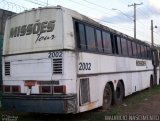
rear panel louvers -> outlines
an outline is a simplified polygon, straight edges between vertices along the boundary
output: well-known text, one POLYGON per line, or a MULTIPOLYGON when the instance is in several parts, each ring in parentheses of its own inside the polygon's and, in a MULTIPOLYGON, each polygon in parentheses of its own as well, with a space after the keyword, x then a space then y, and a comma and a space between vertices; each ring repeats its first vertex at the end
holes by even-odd
POLYGON ((63 67, 62 64, 62 58, 57 58, 59 59, 53 59, 53 74, 62 74, 63 67))
POLYGON ((5 74, 6 76, 10 75, 10 62, 5 62, 5 74))

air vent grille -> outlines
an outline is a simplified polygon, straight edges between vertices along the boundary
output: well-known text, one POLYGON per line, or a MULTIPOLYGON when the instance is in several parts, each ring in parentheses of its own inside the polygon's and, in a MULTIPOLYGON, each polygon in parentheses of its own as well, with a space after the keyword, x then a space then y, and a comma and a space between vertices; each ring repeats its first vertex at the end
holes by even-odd
POLYGON ((62 74, 63 67, 62 64, 62 58, 57 58, 59 59, 53 59, 53 74, 62 74))
POLYGON ((6 77, 8 75, 10 75, 10 62, 5 62, 5 73, 6 77))

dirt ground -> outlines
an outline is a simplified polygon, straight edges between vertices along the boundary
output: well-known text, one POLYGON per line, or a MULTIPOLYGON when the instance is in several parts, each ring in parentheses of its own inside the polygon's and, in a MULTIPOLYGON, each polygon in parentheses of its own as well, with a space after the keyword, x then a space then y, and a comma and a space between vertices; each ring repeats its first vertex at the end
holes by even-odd
POLYGON ((149 115, 160 115, 160 93, 158 93, 152 97, 148 99, 149 98, 145 98, 144 101, 141 102, 136 105, 135 106, 135 107, 129 109, 123 110, 125 111, 121 113, 128 115, 132 114, 132 115, 136 114, 149 115))

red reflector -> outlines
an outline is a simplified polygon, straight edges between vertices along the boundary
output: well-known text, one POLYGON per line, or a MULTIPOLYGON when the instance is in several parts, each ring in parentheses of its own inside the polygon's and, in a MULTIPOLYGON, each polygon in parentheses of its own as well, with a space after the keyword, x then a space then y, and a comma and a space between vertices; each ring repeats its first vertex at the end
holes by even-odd
POLYGON ((19 93, 20 91, 20 86, 12 86, 12 92, 15 93, 19 93))
POLYGON ((52 93, 52 89, 51 86, 39 86, 39 90, 41 94, 51 94, 52 93))
POLYGON ((66 93, 66 86, 62 85, 63 86, 54 86, 53 89, 54 93, 66 93))
POLYGON ((5 86, 4 84, 3 89, 3 91, 7 93, 10 93, 11 91, 11 86, 5 86))
POLYGON ((29 81, 25 81, 25 86, 32 87, 30 86, 35 86, 36 81, 32 80, 27 80, 29 81))

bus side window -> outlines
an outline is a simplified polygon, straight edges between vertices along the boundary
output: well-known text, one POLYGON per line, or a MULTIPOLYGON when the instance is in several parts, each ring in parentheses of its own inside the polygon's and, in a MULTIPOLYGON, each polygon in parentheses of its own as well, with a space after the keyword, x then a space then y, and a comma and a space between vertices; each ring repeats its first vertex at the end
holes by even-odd
POLYGON ((143 45, 139 46, 141 47, 141 50, 142 58, 145 58, 145 50, 143 45))
POLYGON ((121 55, 122 54, 121 41, 120 37, 117 37, 116 41, 117 45, 118 54, 121 55))
POLYGON ((107 53, 112 53, 112 49, 111 38, 110 34, 107 32, 102 31, 104 32, 102 32, 103 40, 104 52, 107 53))
POLYGON ((128 40, 127 42, 128 48, 128 52, 129 56, 132 56, 132 45, 131 41, 128 40))
POLYGON ((102 34, 100 30, 96 29, 96 33, 97 47, 99 52, 103 52, 103 47, 102 38, 102 34))
POLYGON ((145 45, 144 47, 144 55, 146 59, 147 57, 147 49, 145 45))
POLYGON ((114 53, 118 55, 118 49, 117 40, 117 36, 115 35, 113 36, 114 44, 114 53))
POLYGON ((147 47, 147 58, 150 59, 151 59, 151 51, 150 47, 147 47))
POLYGON ((132 42, 133 55, 134 57, 138 57, 137 50, 137 44, 134 42, 132 42))
POLYGON ((77 41, 78 47, 79 48, 85 50, 86 50, 86 45, 85 32, 84 24, 83 24, 76 22, 76 34, 78 41, 77 39, 78 43, 77 41))
POLYGON ((85 26, 86 30, 86 35, 87 45, 87 49, 91 51, 96 51, 96 44, 95 37, 94 28, 91 27, 87 25, 85 26))
POLYGON ((138 56, 139 58, 143 57, 141 55, 141 49, 139 44, 137 44, 137 48, 138 56))
POLYGON ((122 38, 121 37, 121 41, 122 51, 122 55, 127 56, 128 54, 127 46, 127 42, 126 39, 122 38))

